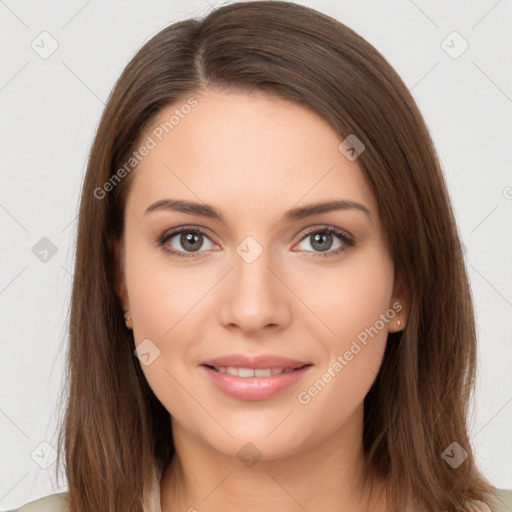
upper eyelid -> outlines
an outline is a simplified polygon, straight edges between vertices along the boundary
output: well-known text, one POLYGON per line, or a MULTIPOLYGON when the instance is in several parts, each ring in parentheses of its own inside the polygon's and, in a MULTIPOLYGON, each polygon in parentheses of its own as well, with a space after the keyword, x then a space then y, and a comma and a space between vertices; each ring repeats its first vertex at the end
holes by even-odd
POLYGON ((304 237, 316 232, 321 232, 322 230, 329 231, 327 230, 332 230, 341 234, 345 235, 350 238, 353 238, 351 234, 347 231, 345 229, 339 228, 335 226, 329 225, 315 225, 317 226, 313 226, 305 228, 301 231, 304 233, 302 240, 304 237))
POLYGON ((163 238, 168 239, 172 238, 184 232, 198 232, 203 235, 209 238, 213 244, 220 245, 215 242, 214 237, 209 234, 207 229, 201 227, 195 226, 182 226, 174 228, 164 231, 163 234, 158 238, 163 239, 163 238))
MULTIPOLYGON (((189 231, 192 232, 196 231, 210 239, 210 241, 216 245, 221 245, 215 241, 215 237, 210 236, 207 229, 199 226, 189 225, 184 226, 176 227, 164 232, 160 239, 169 239, 174 237, 181 233, 189 231)), ((330 229, 351 240, 354 238, 350 233, 343 229, 338 227, 326 224, 319 224, 303 228, 300 232, 304 234, 301 237, 296 243, 300 243, 302 241, 308 236, 316 232, 320 232, 323 230, 328 230, 330 229)))

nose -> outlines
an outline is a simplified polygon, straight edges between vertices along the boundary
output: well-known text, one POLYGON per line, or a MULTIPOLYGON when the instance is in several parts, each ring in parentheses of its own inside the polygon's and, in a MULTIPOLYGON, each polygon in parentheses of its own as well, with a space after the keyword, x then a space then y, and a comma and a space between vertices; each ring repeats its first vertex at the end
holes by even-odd
POLYGON ((287 327, 291 320, 291 293, 283 283, 283 279, 275 269, 266 251, 263 251, 255 261, 249 262, 235 253, 233 260, 234 267, 229 273, 224 280, 220 293, 219 319, 223 326, 231 330, 237 329, 246 334, 254 334, 260 332, 276 331, 287 327))

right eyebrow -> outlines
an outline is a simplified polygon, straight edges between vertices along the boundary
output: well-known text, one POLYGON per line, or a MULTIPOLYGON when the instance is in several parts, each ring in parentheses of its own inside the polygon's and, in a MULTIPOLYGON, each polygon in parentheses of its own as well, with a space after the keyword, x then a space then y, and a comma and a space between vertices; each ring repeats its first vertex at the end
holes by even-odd
POLYGON ((175 199, 162 199, 150 205, 145 211, 145 215, 153 211, 164 210, 171 210, 189 214, 212 218, 224 223, 224 218, 221 212, 211 205, 183 200, 175 199))

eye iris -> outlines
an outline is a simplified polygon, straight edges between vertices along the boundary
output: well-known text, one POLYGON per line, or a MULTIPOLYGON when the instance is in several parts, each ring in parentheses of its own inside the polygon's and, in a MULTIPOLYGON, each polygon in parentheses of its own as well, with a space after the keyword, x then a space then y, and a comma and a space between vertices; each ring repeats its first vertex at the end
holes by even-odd
POLYGON ((202 244, 202 239, 203 235, 199 234, 183 233, 180 238, 180 242, 182 247, 193 252, 198 250, 202 244), (196 243, 199 241, 201 243, 196 243), (194 245, 195 242, 195 247, 194 245))
POLYGON ((333 238, 331 234, 323 233, 325 234, 319 233, 317 233, 313 235, 312 247, 320 251, 324 251, 329 250, 332 244, 332 238, 333 238), (320 247, 315 246, 316 243, 320 244, 320 247), (327 244, 325 243, 328 242, 327 244))

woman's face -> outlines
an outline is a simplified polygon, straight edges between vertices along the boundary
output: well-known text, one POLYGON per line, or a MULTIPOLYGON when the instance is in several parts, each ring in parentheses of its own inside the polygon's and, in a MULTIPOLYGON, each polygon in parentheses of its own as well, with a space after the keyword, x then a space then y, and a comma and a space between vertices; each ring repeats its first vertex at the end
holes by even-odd
POLYGON ((258 94, 227 93, 211 90, 198 97, 195 108, 181 108, 187 101, 165 109, 141 140, 151 147, 136 169, 126 203, 124 237, 119 247, 121 275, 119 293, 132 318, 135 345, 139 346, 141 366, 152 390, 171 415, 174 434, 186 435, 226 455, 235 456, 252 450, 269 460, 296 453, 334 436, 362 431, 362 403, 379 370, 389 332, 398 330, 397 319, 406 320, 396 301, 403 300, 395 284, 393 265, 384 237, 376 202, 356 160, 348 159, 338 147, 342 141, 322 118, 298 105, 258 94), (308 211, 307 206, 344 200, 340 208, 308 211), (180 114, 168 123, 177 108, 180 114))

